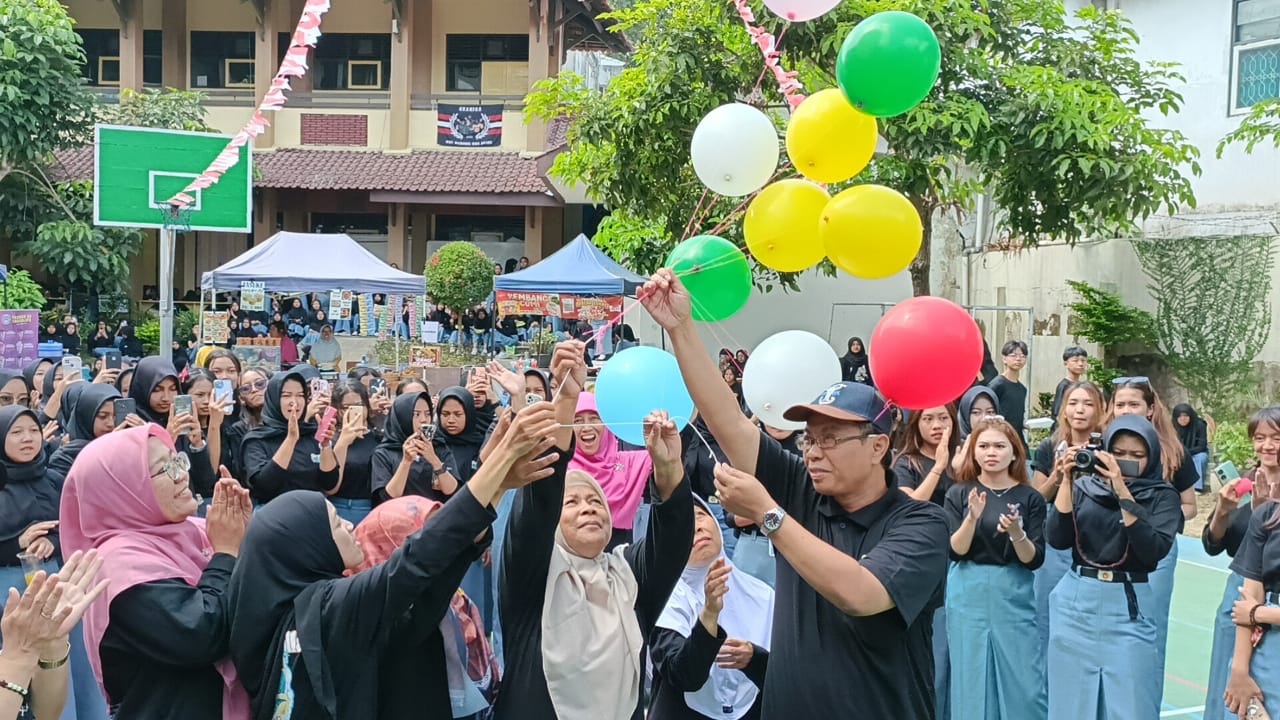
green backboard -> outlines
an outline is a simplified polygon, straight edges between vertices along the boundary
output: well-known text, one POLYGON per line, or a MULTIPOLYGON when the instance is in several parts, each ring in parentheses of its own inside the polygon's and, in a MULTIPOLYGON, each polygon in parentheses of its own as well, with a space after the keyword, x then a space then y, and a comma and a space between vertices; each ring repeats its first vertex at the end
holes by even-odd
MULTIPOLYGON (((138 127, 97 125, 95 129, 95 166, 94 221, 96 225, 160 229, 164 224, 162 209, 170 198, 181 191, 210 165, 233 137, 227 135, 138 127)), ((191 192, 196 201, 191 205, 190 230, 249 233, 252 227, 251 142, 240 148, 239 162, 225 173, 219 182, 209 188, 191 192)))

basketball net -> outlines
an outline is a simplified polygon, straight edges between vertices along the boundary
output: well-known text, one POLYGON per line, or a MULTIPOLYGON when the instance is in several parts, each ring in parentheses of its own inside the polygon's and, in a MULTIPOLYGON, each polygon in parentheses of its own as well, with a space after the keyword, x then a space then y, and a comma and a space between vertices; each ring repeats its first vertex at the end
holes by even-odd
POLYGON ((194 212, 193 208, 172 204, 166 204, 157 209, 160 214, 163 227, 177 233, 186 233, 191 231, 191 219, 194 212))

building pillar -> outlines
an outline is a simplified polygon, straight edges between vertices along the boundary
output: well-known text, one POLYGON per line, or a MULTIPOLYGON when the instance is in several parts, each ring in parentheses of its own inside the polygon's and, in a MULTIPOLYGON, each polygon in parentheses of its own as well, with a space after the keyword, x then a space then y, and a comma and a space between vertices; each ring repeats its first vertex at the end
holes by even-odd
POLYGON ((538 207, 526 207, 524 247, 523 255, 529 258, 531 264, 541 260, 543 256, 545 221, 545 215, 544 208, 538 207))
MULTIPOLYGON (((270 89, 270 84, 279 65, 277 33, 283 26, 276 20, 283 3, 262 0, 263 6, 262 22, 256 34, 255 59, 255 107, 270 89)), ((268 125, 263 133, 255 139, 255 148, 266 149, 274 146, 274 125, 268 125)))
MULTIPOLYGON (((291 97, 297 97, 299 93, 309 93, 313 91, 314 85, 312 71, 302 76, 290 79, 291 97)), ((295 27, 302 14, 306 0, 290 0, 287 21, 284 27, 291 29, 295 27)), ((314 61, 314 49, 308 51, 308 68, 314 61)))
POLYGON ((162 11, 162 83, 164 87, 184 89, 189 87, 187 17, 187 0, 163 0, 162 11))
MULTIPOLYGON (((424 100, 433 94, 432 79, 432 56, 433 10, 434 0, 405 0, 406 5, 411 4, 416 7, 410 14, 412 18, 413 42, 410 60, 413 70, 410 79, 410 91, 412 96, 420 96, 424 100)), ((434 130, 431 135, 434 143, 434 130)))
POLYGON ((275 189, 264 188, 259 190, 254 200, 254 227, 253 246, 265 242, 277 232, 277 215, 279 204, 275 189))
POLYGON ((390 77, 390 150, 406 150, 409 146, 411 99, 415 36, 414 17, 416 13, 414 0, 402 0, 402 17, 397 21, 392 20, 395 25, 391 40, 390 77))
POLYGON ((140 92, 143 87, 144 65, 144 0, 133 0, 130 2, 121 4, 120 49, 119 63, 120 75, 120 90, 129 89, 140 92))
POLYGON ((425 269, 425 265, 428 258, 428 244, 433 233, 434 215, 422 206, 412 206, 411 212, 412 236, 409 254, 407 259, 408 265, 404 268, 406 272, 420 273, 425 269))
MULTIPOLYGON (((555 75, 560 65, 557 61, 559 54, 556 39, 556 34, 551 28, 555 8, 561 6, 561 0, 531 0, 530 5, 529 48, 529 65, 528 69, 529 91, 533 90, 536 83, 555 75)), ((526 149, 531 152, 541 152, 547 150, 546 143, 547 123, 542 120, 526 116, 526 149)))
POLYGON ((404 270, 406 263, 407 235, 408 219, 405 205, 397 203, 388 205, 388 234, 386 262, 404 270))

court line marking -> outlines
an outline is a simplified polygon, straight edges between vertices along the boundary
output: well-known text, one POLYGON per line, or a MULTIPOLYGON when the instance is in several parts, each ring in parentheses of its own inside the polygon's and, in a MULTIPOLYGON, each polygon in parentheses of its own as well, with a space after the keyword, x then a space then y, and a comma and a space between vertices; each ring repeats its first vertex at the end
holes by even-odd
POLYGON ((1230 574, 1230 570, 1216 567, 1209 565, 1189 560, 1178 559, 1180 560, 1176 561, 1180 564, 1184 564, 1217 572, 1223 574, 1230 574))
POLYGON ((1205 711, 1205 705, 1177 709, 1160 712, 1159 718, 1168 718, 1186 716, 1205 711))

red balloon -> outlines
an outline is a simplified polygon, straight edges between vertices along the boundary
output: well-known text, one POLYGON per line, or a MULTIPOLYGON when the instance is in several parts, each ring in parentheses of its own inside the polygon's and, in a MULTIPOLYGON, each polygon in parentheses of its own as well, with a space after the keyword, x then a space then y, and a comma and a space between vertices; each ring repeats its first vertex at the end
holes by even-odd
POLYGON ((966 310, 954 303, 938 297, 920 296, 895 305, 878 323, 870 339, 869 355, 870 371, 877 387, 888 400, 905 409, 920 410, 944 405, 957 399, 973 384, 983 360, 983 341, 979 328, 966 310))

